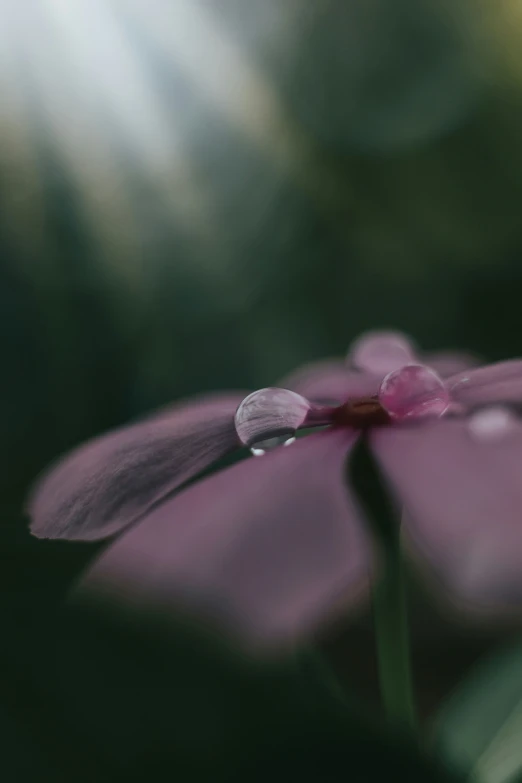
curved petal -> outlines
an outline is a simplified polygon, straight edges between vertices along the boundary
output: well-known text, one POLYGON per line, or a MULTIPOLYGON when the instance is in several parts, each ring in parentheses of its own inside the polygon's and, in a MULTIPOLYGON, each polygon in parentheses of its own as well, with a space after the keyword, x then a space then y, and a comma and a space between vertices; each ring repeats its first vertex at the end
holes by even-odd
POLYGON ((447 379, 447 385, 454 400, 465 405, 474 405, 491 404, 502 402, 522 403, 522 360, 510 360, 489 365, 475 369, 461 372, 447 379))
POLYGON ((340 603, 343 611, 357 600, 367 585, 373 552, 359 511, 343 480, 346 456, 358 435, 341 429, 312 434, 287 447, 280 447, 263 456, 250 458, 197 483, 151 512, 144 520, 110 546, 87 573, 80 586, 80 594, 87 592, 116 602, 175 615, 186 607, 212 617, 251 644, 272 645, 288 642, 321 624, 340 603))
POLYGON ((416 363, 418 360, 414 344, 404 333, 392 330, 374 330, 363 333, 350 346, 347 357, 348 364, 358 370, 364 372, 368 372, 382 378, 387 374, 410 363, 416 363))
POLYGON ((522 459, 522 423, 517 419, 505 432, 471 431, 469 420, 447 419, 409 428, 401 427, 376 430, 371 434, 371 445, 398 499, 404 506, 404 525, 407 542, 415 553, 430 563, 433 573, 456 600, 470 608, 496 611, 522 609, 522 483, 520 479, 522 459))
POLYGON ((438 373, 442 378, 448 378, 456 374, 467 370, 479 364, 479 360, 471 354, 460 352, 451 352, 440 352, 424 354, 422 362, 438 373))
POLYGON ((381 379, 373 375, 348 369, 346 363, 340 360, 323 360, 306 365, 281 380, 278 385, 296 392, 313 401, 331 403, 342 403, 350 398, 372 396, 378 394, 381 379))
POLYGON ((245 395, 238 393, 229 395, 213 395, 170 407, 142 421, 98 437, 77 448, 44 474, 33 491, 28 504, 32 533, 38 537, 83 540, 98 540, 111 536, 134 522, 155 503, 184 482, 196 475, 218 459, 240 445, 234 426, 234 413, 245 395))

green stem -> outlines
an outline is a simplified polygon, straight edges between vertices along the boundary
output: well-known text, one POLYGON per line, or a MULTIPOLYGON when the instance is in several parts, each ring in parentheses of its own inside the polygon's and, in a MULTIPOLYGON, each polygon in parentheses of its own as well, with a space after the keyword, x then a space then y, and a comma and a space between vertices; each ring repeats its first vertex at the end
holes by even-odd
POLYGON ((395 535, 392 541, 387 541, 385 568, 385 574, 374 590, 373 599, 377 654, 381 694, 385 710, 390 720, 408 730, 414 730, 416 726, 416 717, 414 703, 410 660, 409 637, 401 550, 399 536, 395 535))
POLYGON ((349 479, 370 521, 375 538, 380 541, 384 555, 384 574, 374 589, 373 596, 374 620, 379 676, 382 700, 388 719, 396 725, 411 732, 416 726, 416 719, 412 683, 406 601, 400 535, 400 525, 397 519, 395 506, 390 497, 387 483, 366 441, 363 437, 355 450, 349 468, 349 479))

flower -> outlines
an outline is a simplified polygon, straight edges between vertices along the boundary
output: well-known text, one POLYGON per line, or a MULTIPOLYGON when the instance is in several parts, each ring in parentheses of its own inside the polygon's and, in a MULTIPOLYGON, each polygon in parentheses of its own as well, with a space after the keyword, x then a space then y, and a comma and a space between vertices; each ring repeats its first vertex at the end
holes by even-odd
POLYGON ((418 358, 410 342, 398 333, 369 333, 355 342, 346 362, 319 362, 285 379, 283 388, 211 396, 166 409, 144 421, 103 436, 79 448, 47 473, 37 486, 28 504, 35 536, 96 541, 120 533, 81 579, 80 590, 159 610, 176 611, 185 606, 203 607, 250 641, 279 645, 312 631, 331 616, 360 602, 377 574, 374 542, 353 488, 347 484, 345 466, 359 438, 364 437, 403 512, 403 530, 413 556, 422 560, 456 600, 489 608, 516 606, 522 597, 522 487, 519 477, 522 448, 522 426, 512 405, 522 400, 522 361, 511 361, 469 370, 470 357, 447 354, 418 358), (242 444, 261 458, 247 459, 172 494, 184 483, 242 444), (295 440, 296 431, 319 426, 321 430, 295 440))

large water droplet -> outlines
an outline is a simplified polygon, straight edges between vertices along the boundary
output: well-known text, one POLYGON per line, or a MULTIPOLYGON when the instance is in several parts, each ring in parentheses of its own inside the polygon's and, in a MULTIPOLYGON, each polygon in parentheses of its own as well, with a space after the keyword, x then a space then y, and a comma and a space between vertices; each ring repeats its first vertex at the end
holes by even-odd
POLYGON ((254 392, 245 398, 236 411, 235 420, 236 431, 242 443, 250 448, 253 454, 258 456, 280 445, 289 445, 294 439, 295 432, 305 421, 310 408, 310 403, 302 396, 289 390, 277 388, 266 388, 254 392))
POLYGON ((380 387, 379 400, 381 404, 393 419, 400 420, 421 418, 427 416, 440 416, 444 414, 450 403, 450 395, 442 379, 431 369, 423 365, 408 365, 388 374, 384 379, 380 387))
POLYGON ((486 442, 492 441, 503 438, 513 431, 519 422, 513 412, 506 408, 499 406, 481 410, 472 415, 468 422, 468 428, 471 435, 478 440, 486 442))
POLYGON ((415 352, 412 344, 406 337, 399 333, 374 331, 363 335, 353 343, 348 355, 348 361, 358 369, 378 375, 383 375, 400 368, 415 361, 415 352))

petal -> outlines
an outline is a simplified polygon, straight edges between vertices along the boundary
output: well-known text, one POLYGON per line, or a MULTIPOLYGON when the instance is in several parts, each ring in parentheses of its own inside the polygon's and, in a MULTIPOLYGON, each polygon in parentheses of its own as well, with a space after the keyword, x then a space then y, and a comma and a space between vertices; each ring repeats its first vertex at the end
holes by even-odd
POLYGON ((454 599, 472 608, 500 610, 511 607, 522 608, 522 485, 520 478, 522 459, 522 423, 518 420, 502 433, 483 427, 473 432, 469 420, 445 419, 412 427, 401 427, 376 430, 371 434, 371 446, 398 499, 404 506, 405 537, 412 550, 430 563, 433 573, 454 599))
POLYGON ((493 364, 459 373, 447 379, 447 385, 454 400, 465 405, 476 405, 503 402, 522 403, 522 360, 512 360, 493 364))
POLYGON ((380 379, 372 375, 348 369, 346 363, 340 360, 326 360, 308 364, 282 379, 278 385, 296 392, 311 400, 318 402, 343 402, 350 398, 371 396, 379 394, 380 379))
POLYGON ((156 509, 104 552, 83 580, 80 590, 116 601, 176 615, 184 608, 200 610, 252 644, 272 645, 288 642, 321 624, 336 608, 344 611, 358 599, 367 586, 372 558, 371 545, 358 508, 343 479, 347 454, 358 435, 342 429, 319 432, 262 456, 248 459, 189 488, 156 509))
POLYGON ((364 333, 352 343, 349 349, 347 360, 349 365, 361 371, 374 374, 382 378, 387 374, 408 364, 418 361, 414 345, 408 337, 401 332, 386 330, 375 330, 364 333))
POLYGON ((40 479, 29 500, 28 507, 32 533, 38 537, 84 540, 98 540, 112 535, 133 523, 157 501, 239 445, 234 425, 234 412, 246 394, 239 393, 228 395, 213 395, 170 407, 143 421, 105 434, 79 447, 53 467, 40 479))
POLYGON ((438 352, 434 353, 423 354, 422 362, 437 372, 441 377, 446 378, 476 366, 479 362, 478 358, 463 352, 438 352))

